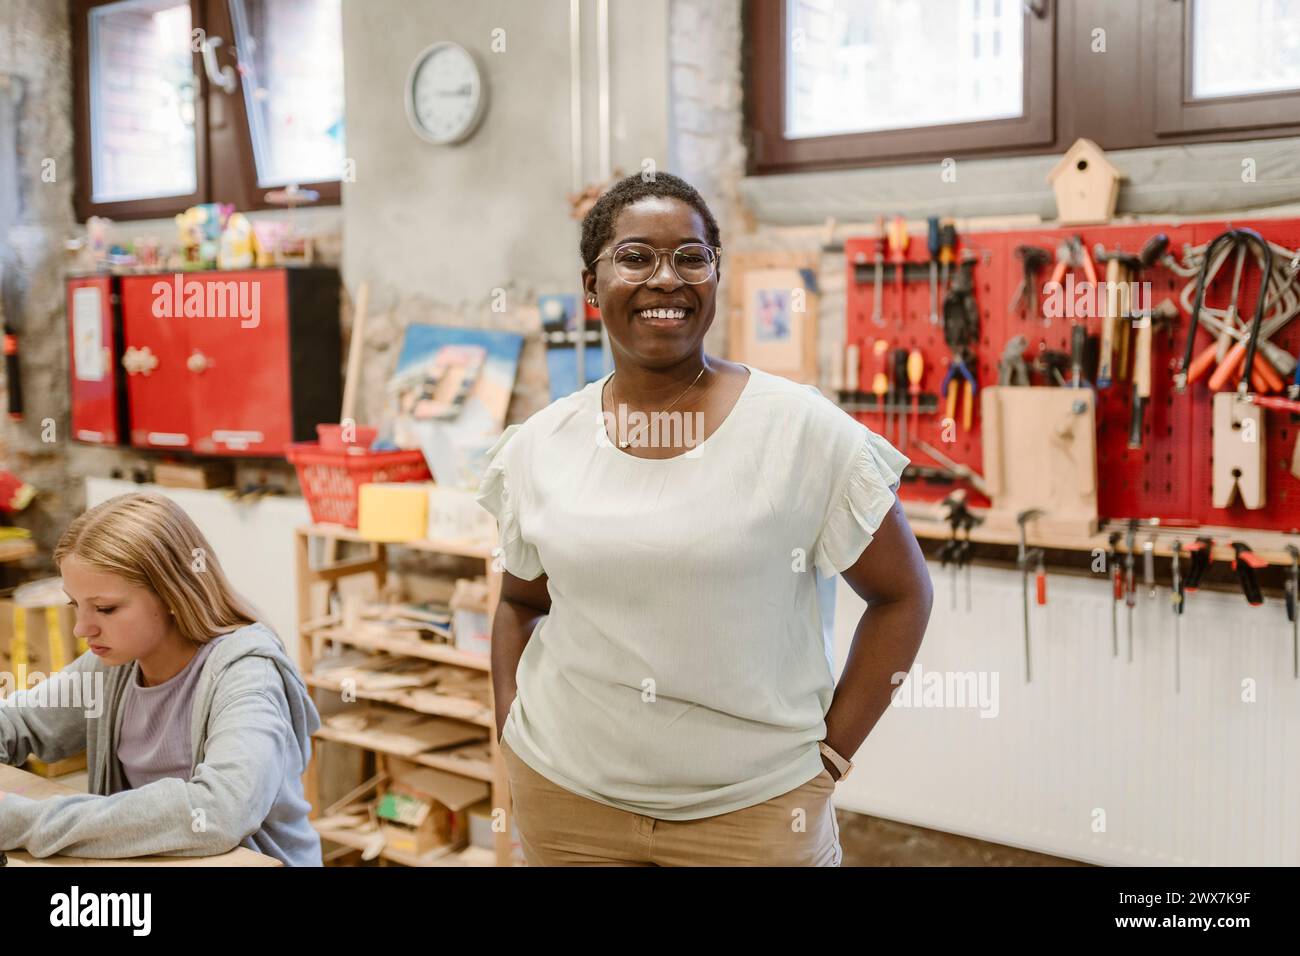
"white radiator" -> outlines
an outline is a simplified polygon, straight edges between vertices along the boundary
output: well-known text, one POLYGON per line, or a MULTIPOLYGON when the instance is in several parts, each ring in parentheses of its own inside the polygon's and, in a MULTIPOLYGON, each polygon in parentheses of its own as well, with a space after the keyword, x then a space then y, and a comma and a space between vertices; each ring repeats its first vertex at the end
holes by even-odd
MULTIPOLYGON (((1119 657, 1112 657, 1109 580, 1049 575, 1047 607, 1031 606, 1032 682, 1025 681, 1020 572, 974 567, 972 612, 967 613, 964 576, 959 586, 956 612, 951 609, 952 572, 933 562, 934 611, 917 660, 922 672, 974 672, 997 681, 997 715, 981 718, 979 708, 890 707, 856 755, 854 774, 837 788, 837 805, 850 810, 1079 860, 1116 865, 1300 865, 1300 681, 1292 677, 1291 630, 1280 598, 1252 609, 1239 594, 1199 592, 1188 597, 1181 643, 1181 693, 1174 692, 1174 635, 1167 585, 1151 600, 1139 582, 1132 664, 1127 663, 1126 609, 1119 608, 1119 657)), ((835 627, 837 670, 842 669, 864 603, 839 579, 835 627)))

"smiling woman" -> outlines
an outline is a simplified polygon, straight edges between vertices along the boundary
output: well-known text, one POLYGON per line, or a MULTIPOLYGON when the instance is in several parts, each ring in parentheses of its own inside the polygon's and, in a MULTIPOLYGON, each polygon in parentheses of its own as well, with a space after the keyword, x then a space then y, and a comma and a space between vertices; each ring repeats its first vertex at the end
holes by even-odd
POLYGON ((584 220, 580 247, 587 300, 598 305, 612 346, 615 371, 508 429, 492 449, 477 499, 498 518, 504 575, 492 636, 494 696, 521 843, 530 864, 707 865, 838 865, 841 858, 832 795, 853 754, 889 703, 892 675, 910 668, 928 619, 932 591, 920 550, 893 495, 907 458, 809 386, 705 354, 702 342, 714 319, 722 248, 717 223, 699 194, 675 175, 623 179, 598 199, 584 220), (869 602, 839 685, 834 680, 831 627, 837 573, 869 602), (702 429, 668 431, 669 440, 633 440, 624 423, 663 415, 699 417, 702 429))
POLYGON ((106 858, 148 855, 209 856, 243 845, 292 865, 321 865, 320 840, 309 823, 301 783, 319 717, 302 680, 278 638, 231 589, 214 552, 190 517, 170 499, 156 494, 128 494, 107 501, 74 520, 54 550, 67 595, 76 612, 75 634, 90 650, 44 683, 76 682, 88 675, 102 688, 98 714, 67 704, 69 694, 21 692, 0 709, 0 763, 20 765, 31 755, 48 762, 87 751, 91 794, 35 801, 9 793, 0 803, 0 850, 24 848, 39 858, 55 853, 106 858))

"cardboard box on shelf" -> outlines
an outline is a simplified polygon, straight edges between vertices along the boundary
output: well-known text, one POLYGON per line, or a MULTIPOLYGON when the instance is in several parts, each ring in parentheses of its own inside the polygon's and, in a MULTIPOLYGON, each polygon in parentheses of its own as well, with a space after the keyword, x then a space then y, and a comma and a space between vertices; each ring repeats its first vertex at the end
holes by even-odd
POLYGON ((391 782, 379 802, 376 810, 388 847, 398 851, 421 855, 440 847, 461 847, 469 844, 469 808, 489 798, 490 788, 482 781, 393 759, 389 767, 391 782))

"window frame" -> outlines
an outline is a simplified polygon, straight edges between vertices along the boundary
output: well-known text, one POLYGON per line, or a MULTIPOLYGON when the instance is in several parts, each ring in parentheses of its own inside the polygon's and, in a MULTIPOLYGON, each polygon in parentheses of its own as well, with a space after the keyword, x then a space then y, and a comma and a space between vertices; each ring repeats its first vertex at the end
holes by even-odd
POLYGON ((1041 5, 1041 14, 1026 12, 1024 36, 1024 111, 1020 117, 899 129, 789 138, 784 133, 789 48, 785 41, 788 22, 788 0, 746 0, 744 29, 745 43, 746 122, 751 172, 766 173, 806 169, 885 165, 911 159, 958 156, 1011 147, 1032 147, 1051 143, 1054 139, 1052 78, 1055 72, 1055 9, 1049 4, 1041 5))
POLYGON ((1154 9, 1157 44, 1156 62, 1178 66, 1155 71, 1155 132, 1161 136, 1258 129, 1287 126, 1286 119, 1300 117, 1300 89, 1197 99, 1191 97, 1192 67, 1192 2, 1162 3, 1154 9))
MULTIPOLYGON (((252 136, 238 64, 231 50, 234 33, 228 0, 188 0, 191 10, 191 29, 203 29, 208 36, 221 36, 225 42, 214 51, 218 70, 229 64, 234 71, 235 89, 229 93, 211 87, 199 52, 192 53, 193 72, 198 80, 195 113, 196 190, 190 194, 104 202, 94 201, 90 91, 89 14, 94 8, 113 5, 121 0, 68 0, 71 21, 75 155, 78 167, 73 202, 78 223, 94 215, 122 221, 171 217, 196 204, 211 202, 232 203, 240 212, 283 208, 266 202, 265 193, 281 187, 258 186, 252 136)), ((302 188, 317 191, 320 197, 314 205, 338 205, 341 201, 341 168, 339 180, 299 183, 302 188)))
POLYGON ((1048 114, 1040 137, 1000 120, 893 131, 844 134, 802 141, 783 138, 785 0, 745 0, 743 29, 745 125, 749 176, 928 162, 947 157, 979 159, 1061 153, 1082 136, 1109 150, 1279 137, 1300 136, 1300 91, 1285 91, 1201 100, 1190 99, 1190 0, 1075 0, 1067 4, 1048 0, 1017 0, 1044 12, 1042 18, 1026 12, 1026 92, 1047 90, 1048 114), (1101 70, 1091 58, 1091 32, 1100 25, 1108 30, 1109 61, 1101 70), (1035 40, 1050 25, 1050 51, 1035 40), (1046 75, 1031 73, 1043 61, 1052 64, 1046 75))

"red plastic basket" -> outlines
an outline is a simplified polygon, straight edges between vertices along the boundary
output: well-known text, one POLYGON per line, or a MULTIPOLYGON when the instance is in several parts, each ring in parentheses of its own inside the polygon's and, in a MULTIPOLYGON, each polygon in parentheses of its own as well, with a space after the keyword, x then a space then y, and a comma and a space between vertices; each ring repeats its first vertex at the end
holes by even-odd
POLYGON ((314 523, 337 523, 354 530, 358 525, 359 488, 363 483, 384 482, 428 481, 432 477, 421 450, 401 450, 376 452, 357 450, 351 452, 322 450, 318 441, 288 444, 285 455, 295 468, 314 523))

